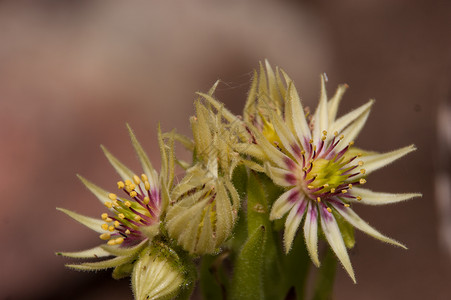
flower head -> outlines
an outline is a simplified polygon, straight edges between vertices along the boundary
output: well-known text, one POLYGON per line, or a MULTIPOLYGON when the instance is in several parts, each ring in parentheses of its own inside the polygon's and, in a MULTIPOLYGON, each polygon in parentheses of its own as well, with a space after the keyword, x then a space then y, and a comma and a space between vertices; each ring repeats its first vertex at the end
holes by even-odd
POLYGON ((176 252, 163 243, 156 241, 152 245, 141 252, 132 272, 132 286, 134 294, 136 300, 156 299, 160 300, 167 299, 173 299, 177 294, 183 285, 187 284, 187 277, 182 260, 176 252))
POLYGON ((107 243, 86 251, 58 253, 64 256, 82 258, 94 258, 112 256, 116 256, 115 258, 98 262, 80 264, 67 266, 77 269, 94 270, 116 267, 113 277, 122 277, 131 273, 133 262, 141 251, 145 248, 154 237, 160 233, 160 227, 161 217, 166 209, 168 201, 168 191, 173 179, 173 161, 172 149, 167 149, 159 133, 160 148, 162 157, 162 170, 159 176, 152 166, 149 159, 129 126, 128 127, 131 140, 142 166, 143 170, 140 176, 130 170, 115 157, 103 145, 102 148, 107 158, 120 176, 122 180, 117 182, 118 193, 112 193, 101 188, 82 177, 78 176, 84 184, 106 207, 106 212, 102 213, 99 219, 84 216, 65 209, 59 209, 77 221, 99 233, 99 237, 107 243))
MULTIPOLYGON (((362 128, 369 114, 373 100, 337 119, 336 116, 338 105, 347 86, 342 84, 331 99, 327 99, 324 76, 321 80, 321 92, 319 104, 314 114, 307 117, 292 80, 284 73, 286 84, 282 92, 284 104, 276 109, 271 109, 277 101, 272 100, 271 95, 260 94, 260 107, 266 114, 259 113, 259 121, 249 125, 262 152, 258 157, 263 161, 267 175, 277 184, 287 189, 273 204, 270 215, 271 220, 279 219, 287 214, 284 233, 284 244, 286 252, 290 250, 295 234, 304 219, 303 231, 309 254, 315 265, 319 266, 317 243, 319 230, 323 232, 327 241, 351 277, 355 281, 354 273, 346 249, 341 230, 344 222, 380 240, 405 248, 402 244, 383 235, 369 225, 356 214, 350 206, 356 203, 375 205, 391 203, 419 196, 419 194, 398 194, 376 193, 361 187, 367 182, 365 176, 416 149, 413 145, 382 154, 360 150, 354 147, 354 140, 362 128)), ((268 78, 270 86, 278 87, 268 78)), ((255 111, 260 111, 258 106, 255 111)))
POLYGON ((210 101, 205 104, 200 101, 195 101, 196 116, 190 118, 194 140, 192 144, 192 150, 195 157, 194 164, 188 168, 184 177, 171 191, 171 200, 166 218, 166 227, 170 237, 174 238, 185 250, 192 254, 209 254, 216 253, 225 240, 230 237, 236 220, 240 202, 238 194, 231 181, 231 177, 234 169, 242 161, 240 156, 232 147, 240 138, 235 129, 244 127, 238 126, 243 123, 219 105, 215 108, 211 106, 219 103, 211 97, 216 85, 208 93, 201 96, 210 101))

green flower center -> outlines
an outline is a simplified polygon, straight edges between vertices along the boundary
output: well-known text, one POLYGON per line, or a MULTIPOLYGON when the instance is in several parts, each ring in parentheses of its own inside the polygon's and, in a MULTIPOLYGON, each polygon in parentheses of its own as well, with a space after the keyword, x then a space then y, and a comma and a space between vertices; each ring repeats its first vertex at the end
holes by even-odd
POLYGON ((309 189, 313 189, 323 187, 325 187, 318 192, 324 193, 325 192, 329 192, 344 183, 344 182, 348 177, 348 175, 342 175, 346 170, 342 170, 343 164, 338 161, 330 160, 320 158, 312 161, 312 167, 311 171, 307 174, 306 179, 307 181, 314 180, 309 183, 309 189))

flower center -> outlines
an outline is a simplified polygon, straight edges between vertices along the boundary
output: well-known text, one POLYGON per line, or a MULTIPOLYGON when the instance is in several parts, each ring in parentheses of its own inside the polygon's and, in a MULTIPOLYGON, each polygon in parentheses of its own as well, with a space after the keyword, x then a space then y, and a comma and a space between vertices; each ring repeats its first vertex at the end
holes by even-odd
POLYGON ((310 181, 309 185, 315 188, 323 187, 322 192, 329 191, 336 188, 346 180, 349 176, 343 174, 342 166, 340 163, 330 160, 319 158, 312 162, 312 167, 311 171, 307 175, 305 180, 310 181))
POLYGON ((146 175, 142 173, 141 178, 134 174, 133 181, 129 180, 117 182, 117 186, 126 193, 126 198, 118 197, 115 193, 110 193, 108 197, 111 201, 105 202, 105 206, 110 208, 110 212, 101 214, 101 218, 106 222, 100 227, 109 232, 99 235, 102 240, 108 240, 107 245, 119 245, 125 242, 129 245, 138 243, 145 238, 140 229, 141 226, 149 226, 154 224, 159 221, 160 205, 160 200, 159 191, 151 188, 151 186, 146 175))

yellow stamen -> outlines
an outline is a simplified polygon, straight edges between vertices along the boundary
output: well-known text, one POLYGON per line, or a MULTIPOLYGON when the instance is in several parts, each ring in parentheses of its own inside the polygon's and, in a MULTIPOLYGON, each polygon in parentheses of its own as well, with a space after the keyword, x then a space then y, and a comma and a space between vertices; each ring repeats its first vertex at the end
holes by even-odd
POLYGON ((338 136, 338 132, 336 130, 334 133, 334 136, 338 136))
POLYGON ((364 162, 363 161, 359 161, 358 164, 359 166, 363 166, 364 164, 364 162))
POLYGON ((124 182, 122 181, 118 181, 117 184, 118 189, 123 189, 125 186, 124 182))
POLYGON ((313 143, 313 139, 310 139, 309 142, 311 145, 313 143))
POLYGON ((130 207, 131 206, 131 202, 129 201, 125 201, 124 204, 125 206, 130 207))
POLYGON ((322 134, 326 136, 327 135, 327 131, 325 129, 322 133, 324 133, 322 134))
POLYGON ((108 208, 112 208, 112 204, 113 206, 112 202, 105 202, 104 205, 108 208))
POLYGON ((116 221, 115 220, 114 225, 116 228, 120 226, 120 222, 119 221, 116 221))
POLYGON ((313 189, 315 187, 312 185, 308 185, 307 188, 309 189, 313 189))
POLYGON ((144 204, 148 204, 150 201, 150 199, 147 195, 145 198, 144 196, 143 202, 144 204))
POLYGON ((116 240, 110 240, 106 243, 111 246, 112 246, 116 244, 115 241, 116 240))
POLYGON ((141 174, 141 178, 143 182, 148 181, 148 179, 146 175, 147 174, 142 173, 144 174, 141 174))
POLYGON ((123 213, 119 213, 121 214, 118 214, 118 217, 121 219, 125 219, 125 215, 123 213))
POLYGON ((116 194, 112 193, 108 193, 110 194, 108 196, 110 200, 116 200, 117 198, 116 194))
POLYGON ((150 190, 150 183, 147 181, 144 182, 145 188, 146 190, 150 190))
POLYGON ((133 183, 129 180, 125 180, 125 185, 127 186, 132 184, 133 183))
POLYGON ((136 175, 134 175, 133 178, 134 183, 137 185, 141 184, 140 183, 140 178, 136 175))
POLYGON ((354 141, 350 141, 352 142, 349 142, 349 146, 353 146, 354 145, 354 141))
POLYGON ((344 189, 340 191, 344 194, 348 192, 346 191, 348 190, 344 189))
POLYGON ((110 234, 106 233, 104 233, 100 235, 100 239, 105 240, 109 240, 110 238, 110 234))
POLYGON ((125 234, 128 234, 126 235, 130 234, 130 230, 128 228, 125 232, 125 234))
POLYGON ((130 193, 130 197, 133 198, 137 196, 137 192, 135 191, 131 191, 130 193))
POLYGON ((321 198, 319 197, 317 197, 317 202, 320 203, 321 202, 321 198))
POLYGON ((359 201, 361 201, 363 199, 359 196, 358 196, 355 198, 359 201))
POLYGON ((141 219, 142 218, 138 215, 137 214, 134 218, 135 221, 140 221, 141 219))
POLYGON ((352 184, 348 184, 348 188, 351 189, 352 189, 353 185, 352 184))
POLYGON ((331 193, 335 193, 336 189, 335 191, 335 188, 332 188, 331 191, 331 193))
POLYGON ((360 169, 360 173, 363 174, 367 173, 366 172, 366 170, 364 169, 360 169))
POLYGON ((110 231, 111 232, 115 230, 115 227, 111 225, 108 227, 109 232, 110 231))
POLYGON ((345 207, 350 207, 350 205, 348 204, 344 204, 345 207))
POLYGON ((360 185, 361 184, 365 184, 366 182, 366 180, 362 178, 362 179, 359 180, 360 185))
POLYGON ((124 242, 124 238, 120 237, 118 238, 117 238, 114 240, 116 245, 118 245, 124 242))
POLYGON ((104 219, 104 221, 108 222, 112 222, 112 219, 108 217, 109 218, 104 219))
POLYGON ((330 214, 332 211, 330 207, 327 207, 327 210, 330 214))
POLYGON ((344 135, 340 135, 340 140, 344 139, 344 135))
POLYGON ((101 228, 104 230, 108 230, 108 224, 105 223, 101 225, 101 228))
POLYGON ((102 213, 101 218, 104 220, 108 218, 108 214, 106 213, 102 213))

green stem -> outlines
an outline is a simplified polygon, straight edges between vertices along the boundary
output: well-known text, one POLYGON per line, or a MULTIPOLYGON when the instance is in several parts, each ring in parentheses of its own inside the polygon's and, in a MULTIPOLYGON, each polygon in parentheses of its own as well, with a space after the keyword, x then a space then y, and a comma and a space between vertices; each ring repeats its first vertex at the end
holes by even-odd
POLYGON ((317 276, 315 289, 314 293, 313 300, 327 300, 332 298, 332 294, 333 290, 335 275, 337 264, 337 260, 332 250, 328 248, 325 258, 323 260, 321 268, 320 268, 317 276))

